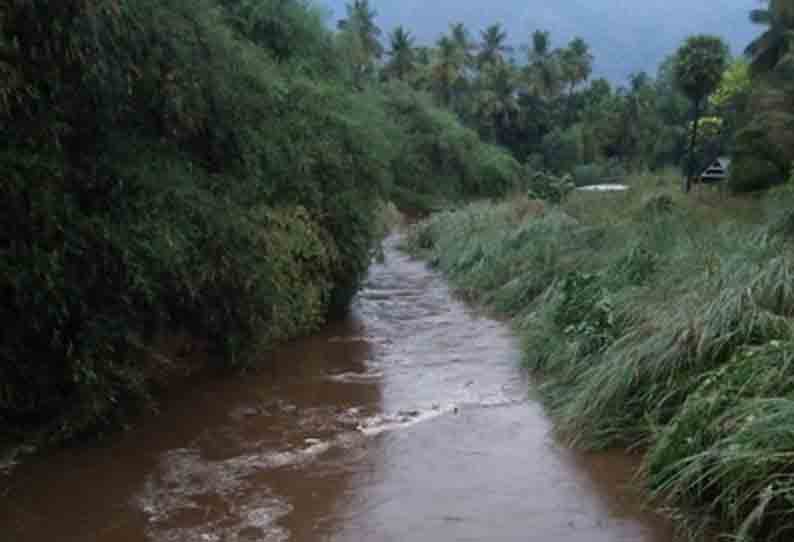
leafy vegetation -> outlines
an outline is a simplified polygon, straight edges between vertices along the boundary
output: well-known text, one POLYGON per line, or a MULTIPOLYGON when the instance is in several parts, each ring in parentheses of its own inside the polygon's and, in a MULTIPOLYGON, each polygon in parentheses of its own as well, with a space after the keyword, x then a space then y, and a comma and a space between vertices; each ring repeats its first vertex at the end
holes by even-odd
POLYGON ((476 40, 462 23, 453 23, 432 47, 417 46, 409 31, 400 26, 392 37, 389 58, 382 70, 369 70, 370 79, 398 80, 433 96, 436 105, 453 111, 464 124, 488 141, 508 149, 516 160, 530 166, 533 171, 546 171, 559 175, 572 173, 575 168, 592 166, 591 173, 602 169, 604 164, 619 163, 624 170, 660 172, 671 165, 685 171, 685 190, 689 190, 692 179, 718 156, 734 155, 738 171, 731 177, 730 188, 737 193, 762 190, 786 180, 794 154, 789 112, 792 92, 789 35, 792 20, 788 3, 771 1, 751 13, 751 20, 766 27, 765 31, 747 50, 748 61, 730 56, 723 39, 711 35, 692 36, 651 75, 643 72, 633 74, 625 85, 616 87, 605 79, 591 79, 594 58, 586 41, 576 37, 563 47, 553 47, 551 33, 538 29, 525 38, 523 46, 510 47, 514 41, 500 24, 488 25, 476 40))
MULTIPOLYGON (((346 308, 368 266, 382 232, 378 217, 389 198, 425 210, 445 199, 501 194, 518 184, 521 169, 509 154, 481 142, 475 133, 410 89, 373 84, 381 46, 368 2, 353 2, 339 32, 330 31, 322 14, 305 0, 139 0, 133 1, 73 0, 57 3, 36 0, 0 6, 0 265, 0 317, 6 324, 0 332, 0 429, 45 426, 55 438, 67 438, 115 421, 125 408, 149 397, 152 377, 174 371, 174 360, 159 354, 159 338, 182 332, 208 347, 212 359, 234 367, 248 364, 259 349, 316 329, 330 316, 346 308)), ((175 365, 182 370, 200 362, 187 360, 175 365)))
POLYGON ((475 204, 458 211, 439 214, 418 226, 407 243, 445 273, 462 293, 512 317, 524 345, 526 364, 539 375, 539 388, 562 437, 587 450, 623 447, 645 452, 645 477, 654 494, 683 515, 700 506, 709 513, 691 526, 719 530, 743 540, 788 540, 792 533, 790 458, 791 407, 792 273, 794 262, 790 256, 790 195, 780 192, 765 202, 736 199, 689 199, 680 193, 675 176, 635 177, 628 193, 571 193, 559 206, 538 204, 521 196, 500 204, 475 204))
MULTIPOLYGON (((687 146, 686 121, 689 115, 687 99, 676 84, 672 56, 655 79, 644 73, 634 74, 628 86, 615 88, 605 79, 591 80, 594 58, 587 43, 580 38, 574 38, 565 47, 553 48, 549 32, 537 30, 528 37, 529 45, 515 48, 508 45, 509 36, 500 24, 487 26, 476 40, 462 23, 456 23, 431 47, 417 47, 410 32, 402 27, 397 28, 389 39, 388 59, 380 73, 380 80, 402 82, 415 90, 431 95, 436 105, 453 111, 462 123, 490 142, 506 148, 518 162, 529 164, 534 171, 549 171, 558 175, 572 172, 573 168, 587 164, 599 170, 602 164, 619 162, 628 168, 660 169, 668 165, 683 165, 687 146)), ((702 112, 722 116, 723 110, 704 102, 702 112)), ((730 124, 719 134, 724 140, 732 137, 735 125, 730 124)), ((698 160, 703 162, 711 149, 699 153, 698 160)), ((721 77, 723 69, 716 65, 717 79, 721 77)))
POLYGON ((653 497, 696 535, 720 532, 728 539, 746 541, 786 541, 794 534, 792 461, 794 305, 790 188, 776 188, 766 198, 683 196, 676 188, 676 174, 665 173, 665 165, 680 165, 689 131, 688 180, 707 157, 732 153, 730 187, 736 192, 762 191, 791 179, 792 159, 792 28, 794 16, 790 2, 770 0, 750 18, 766 28, 747 50, 748 60, 730 59, 719 37, 694 35, 661 67, 655 84, 639 74, 616 100, 607 86, 596 82, 576 90, 587 77, 584 70, 576 84, 574 58, 586 59, 582 45, 549 53, 548 33, 536 32, 527 67, 537 85, 543 115, 553 110, 556 121, 525 161, 551 171, 528 176, 529 193, 500 204, 480 203, 433 217, 414 229, 407 246, 442 270, 462 293, 512 317, 524 344, 527 366, 539 375, 539 388, 561 436, 577 446, 595 450, 622 447, 644 454, 643 477, 653 497), (624 172, 640 165, 653 171, 631 175, 631 189, 625 193, 590 193, 571 191, 572 183, 591 184, 609 169, 603 158, 612 158, 624 172), (615 132, 626 154, 605 152, 611 133, 600 124, 602 118, 625 119, 615 132), (686 100, 695 112, 687 127, 686 100), (557 109, 548 108, 555 93, 560 99, 557 109), (553 174, 573 172, 573 178, 553 174))
POLYGON ((677 168, 685 167, 689 177, 718 154, 733 155, 730 186, 736 192, 763 191, 790 178, 794 137, 790 2, 770 0, 750 15, 765 31, 747 50, 748 60, 731 59, 719 37, 693 36, 654 75, 635 73, 623 87, 591 77, 594 57, 580 37, 559 48, 543 29, 530 34, 527 47, 512 48, 501 24, 488 25, 477 40, 458 22, 432 46, 417 46, 409 29, 397 28, 384 40, 369 0, 353 0, 334 31, 310 0, 39 0, 0 5, 0 319, 0 431, 43 426, 59 440, 95 430, 149 399, 153 381, 200 363, 164 355, 161 338, 184 333, 224 366, 245 367, 264 348, 314 330, 349 304, 397 207, 418 214, 439 211, 413 233, 410 245, 444 271, 461 291, 513 317, 527 349, 526 364, 543 376, 541 390, 563 436, 586 448, 630 447, 645 451, 645 475, 653 494, 677 510, 707 510, 699 527, 720 529, 741 540, 787 540, 792 534, 791 430, 792 283, 790 191, 778 188, 768 200, 684 198, 676 188, 677 168), (574 187, 629 178, 634 188, 625 194, 578 193, 574 187), (455 212, 443 209, 474 199, 479 201, 455 212), (500 205, 486 202, 510 194, 514 198, 500 205))
POLYGON ((794 18, 790 2, 775 0, 764 1, 765 8, 751 12, 751 21, 765 27, 765 31, 749 45, 746 52, 750 59, 749 71, 752 83, 745 107, 744 120, 736 137, 734 153, 735 168, 731 180, 731 186, 736 191, 750 191, 764 189, 787 180, 791 162, 794 161, 791 104, 794 93, 792 82, 791 31, 794 27, 794 18))

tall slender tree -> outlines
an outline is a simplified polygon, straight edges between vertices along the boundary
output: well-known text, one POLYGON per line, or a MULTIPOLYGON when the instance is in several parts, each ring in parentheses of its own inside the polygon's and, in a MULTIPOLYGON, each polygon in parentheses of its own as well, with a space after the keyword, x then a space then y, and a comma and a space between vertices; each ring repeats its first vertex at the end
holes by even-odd
POLYGON ((466 63, 467 67, 472 67, 474 63, 475 59, 474 53, 477 47, 475 42, 471 39, 470 34, 464 23, 460 23, 451 24, 450 31, 451 39, 461 50, 465 56, 466 63))
POLYGON ((394 77, 400 80, 405 80, 408 75, 414 71, 416 62, 415 41, 413 37, 403 26, 398 26, 390 35, 390 48, 387 53, 389 60, 384 69, 387 76, 394 77))
POLYGON ((510 122, 511 116, 518 112, 518 106, 516 88, 516 69, 511 63, 503 62, 487 63, 481 72, 477 87, 476 106, 476 112, 479 124, 485 127, 492 141, 501 143, 504 139, 503 135, 510 122))
POLYGON ((693 106, 693 119, 689 149, 689 162, 684 183, 684 191, 689 192, 697 165, 695 153, 697 141, 699 122, 708 98, 717 88, 727 67, 729 55, 727 46, 721 38, 708 35, 699 35, 688 38, 678 51, 674 66, 674 75, 677 86, 689 99, 693 106))
POLYGON ((490 26, 481 32, 481 38, 480 51, 477 58, 478 65, 481 69, 487 63, 504 62, 504 55, 510 52, 510 48, 506 45, 507 35, 501 24, 497 23, 490 26))
POLYGON ((373 75, 375 70, 375 63, 381 59, 384 53, 384 48, 380 41, 383 32, 376 23, 377 11, 370 7, 369 0, 356 0, 346 5, 347 17, 338 22, 339 29, 349 34, 346 38, 347 49, 351 51, 349 55, 353 62, 354 80, 357 86, 361 85, 362 79, 373 75))
POLYGON ((382 31, 375 22, 378 14, 376 10, 370 7, 369 0, 354 0, 352 4, 346 4, 347 17, 339 21, 338 25, 340 29, 355 31, 360 37, 364 47, 369 55, 378 60, 384 55, 384 48, 380 41, 382 35, 382 31))
POLYGON ((528 51, 528 63, 525 69, 526 83, 532 92, 544 98, 551 98, 559 94, 561 79, 558 58, 550 51, 550 35, 548 31, 536 30, 532 36, 532 46, 528 51))
POLYGON ((447 36, 442 36, 439 40, 437 44, 436 58, 432 70, 432 76, 436 94, 442 104, 448 107, 453 106, 454 98, 454 87, 463 76, 465 65, 465 57, 463 52, 451 38, 447 36))
POLYGON ((594 58, 590 51, 589 45, 581 38, 577 37, 572 40, 567 48, 562 51, 561 55, 563 74, 568 84, 568 93, 572 95, 578 85, 587 81, 591 75, 594 58))

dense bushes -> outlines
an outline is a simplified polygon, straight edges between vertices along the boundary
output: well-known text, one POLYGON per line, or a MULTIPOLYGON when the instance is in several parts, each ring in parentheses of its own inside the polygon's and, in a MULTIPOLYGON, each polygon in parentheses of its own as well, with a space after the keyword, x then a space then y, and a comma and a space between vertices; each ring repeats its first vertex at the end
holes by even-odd
MULTIPOLYGON (((673 182, 645 179, 629 193, 574 193, 559 207, 549 207, 543 214, 527 213, 527 202, 518 200, 496 205, 478 205, 436 217, 418 227, 410 244, 445 272, 460 290, 513 317, 525 347, 527 365, 541 375, 539 387, 561 435, 588 450, 619 446, 647 451, 644 472, 652 493, 679 511, 700 507, 709 513, 689 525, 720 530, 744 540, 789 540, 794 526, 790 503, 794 488, 789 469, 794 443, 791 439, 794 315, 794 261, 789 254, 789 213, 767 225, 738 223, 745 201, 724 201, 717 218, 712 207, 681 198, 673 182)), ((747 212, 760 222, 766 208, 756 204, 747 212)), ((789 205, 780 192, 773 197, 776 206, 784 209, 789 205)))
POLYGON ((334 300, 344 305, 366 267, 373 240, 371 229, 378 190, 387 178, 389 156, 379 156, 378 134, 360 121, 369 113, 355 105, 340 83, 321 84, 277 65, 266 52, 239 39, 224 22, 225 12, 212 2, 65 3, 57 10, 48 2, 17 3, 3 14, 3 35, 10 57, 4 65, 14 76, 5 83, 1 127, 6 145, 2 158, 3 267, 0 276, 3 318, 0 411, 3 423, 41 422, 65 411, 77 410, 59 430, 66 435, 110 418, 124 399, 145 392, 143 363, 136 347, 169 330, 185 329, 209 340, 222 358, 237 364, 258 343, 266 344, 317 328, 334 300))
POLYGON ((780 147, 772 142, 767 132, 768 128, 763 125, 764 117, 760 117, 751 125, 741 130, 737 136, 736 147, 730 173, 729 184, 732 191, 740 193, 764 190, 774 185, 782 183, 786 180, 787 167, 786 158, 780 147))
POLYGON ((794 117, 791 112, 794 108, 794 87, 791 82, 788 67, 784 65, 773 72, 762 76, 756 73, 747 100, 747 109, 743 116, 741 129, 737 133, 733 151, 734 155, 730 183, 731 189, 736 192, 750 192, 769 188, 786 180, 789 167, 794 157, 792 150, 794 146, 794 117))
POLYGON ((399 204, 421 211, 431 208, 441 200, 453 200, 465 197, 492 197, 504 194, 519 185, 522 175, 521 167, 509 153, 494 146, 483 143, 475 132, 462 126, 453 114, 433 106, 430 97, 413 91, 406 85, 394 81, 385 91, 385 106, 390 115, 399 124, 399 131, 393 135, 392 143, 396 150, 394 166, 394 186, 393 198, 399 204))
POLYGON ((738 193, 742 193, 765 190, 776 184, 781 183, 786 178, 780 167, 772 161, 752 155, 742 153, 735 156, 730 170, 729 183, 731 190, 738 193))
POLYGON ((6 324, 0 333, 0 429, 60 421, 55 433, 66 437, 114 419, 123 404, 147 396, 149 374, 168 369, 164 357, 144 355, 160 336, 179 331, 207 341, 215 359, 234 365, 246 364, 255 349, 317 329, 331 312, 345 310, 368 266, 380 233, 377 217, 383 198, 401 194, 444 198, 501 194, 517 180, 518 165, 504 153, 482 143, 474 134, 412 92, 356 89, 336 50, 338 38, 326 28, 322 14, 305 1, 182 0, 119 2, 104 0, 34 1, 5 4, 0 10, 0 233, 0 317, 6 324))
POLYGON ((600 184, 614 182, 621 182, 627 175, 626 169, 618 162, 613 160, 597 163, 584 164, 573 168, 572 173, 576 186, 583 186, 600 184))

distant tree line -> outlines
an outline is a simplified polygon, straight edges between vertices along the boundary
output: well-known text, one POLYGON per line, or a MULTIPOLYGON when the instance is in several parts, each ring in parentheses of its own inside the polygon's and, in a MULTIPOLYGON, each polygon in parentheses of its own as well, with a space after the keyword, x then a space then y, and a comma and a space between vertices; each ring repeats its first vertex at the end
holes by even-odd
POLYGON ((348 8, 348 18, 362 21, 354 26, 358 36, 350 42, 365 44, 358 50, 371 84, 400 82, 431 96, 437 105, 449 109, 484 139, 508 149, 516 159, 534 169, 543 169, 558 173, 578 171, 579 183, 627 170, 656 169, 675 165, 691 177, 717 155, 735 155, 737 162, 730 186, 738 191, 759 189, 787 179, 794 154, 791 143, 792 81, 790 34, 794 23, 791 2, 771 0, 749 15, 752 21, 766 28, 743 55, 731 58, 723 39, 708 35, 693 36, 659 66, 656 74, 641 72, 631 75, 626 85, 616 86, 602 78, 592 78, 594 58, 587 43, 579 37, 562 47, 553 47, 550 33, 539 29, 526 38, 527 46, 509 47, 507 33, 499 23, 487 27, 476 36, 461 23, 456 23, 431 46, 418 45, 408 28, 396 27, 384 40, 375 20, 377 14, 366 0, 355 0, 348 8))

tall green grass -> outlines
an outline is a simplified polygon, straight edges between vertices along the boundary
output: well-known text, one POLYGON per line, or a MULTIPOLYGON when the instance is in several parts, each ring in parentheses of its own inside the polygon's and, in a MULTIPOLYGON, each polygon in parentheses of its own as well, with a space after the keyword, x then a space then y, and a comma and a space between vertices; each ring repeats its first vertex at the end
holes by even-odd
POLYGON ((790 540, 794 530, 794 256, 790 251, 788 197, 780 192, 766 201, 726 198, 717 194, 683 198, 668 177, 638 177, 629 193, 575 193, 559 206, 536 206, 522 197, 499 204, 474 204, 459 211, 436 215, 413 231, 407 243, 413 251, 426 257, 468 296, 512 317, 523 342, 527 366, 541 376, 538 385, 561 437, 584 449, 629 448, 645 454, 644 476, 652 495, 691 526, 721 532, 740 540, 790 540), (694 509, 708 512, 695 517, 694 509))

